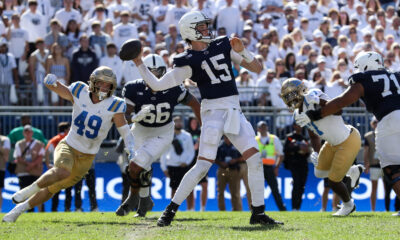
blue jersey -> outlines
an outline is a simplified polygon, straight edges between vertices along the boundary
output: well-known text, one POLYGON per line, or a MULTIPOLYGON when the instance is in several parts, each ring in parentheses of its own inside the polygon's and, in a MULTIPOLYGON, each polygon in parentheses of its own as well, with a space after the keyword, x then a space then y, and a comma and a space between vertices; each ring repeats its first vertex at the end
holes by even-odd
POLYGON ((352 75, 349 79, 350 84, 360 83, 364 89, 364 96, 360 98, 364 101, 364 102, 368 111, 373 113, 377 119, 379 121, 388 114, 396 110, 400 110, 400 73, 395 73, 389 72, 385 70, 377 70, 375 71, 369 71, 362 73, 357 73, 352 75))
POLYGON ((187 50, 183 53, 176 56, 173 61, 174 67, 190 66, 192 70, 191 80, 197 83, 200 93, 202 99, 217 99, 234 95, 238 95, 238 92, 232 69, 232 63, 230 54, 231 50, 231 46, 228 37, 220 37, 213 40, 205 50, 201 51, 187 50))
POLYGON ((138 123, 146 127, 160 127, 166 125, 172 121, 172 114, 174 110, 174 107, 180 103, 185 103, 188 99, 189 93, 185 87, 182 84, 178 86, 162 91, 154 92, 147 86, 143 80, 134 80, 136 81, 131 81, 125 84, 122 92, 122 96, 130 101, 135 104, 134 108, 134 112, 137 113, 144 107, 150 106, 151 111, 143 120, 138 123))

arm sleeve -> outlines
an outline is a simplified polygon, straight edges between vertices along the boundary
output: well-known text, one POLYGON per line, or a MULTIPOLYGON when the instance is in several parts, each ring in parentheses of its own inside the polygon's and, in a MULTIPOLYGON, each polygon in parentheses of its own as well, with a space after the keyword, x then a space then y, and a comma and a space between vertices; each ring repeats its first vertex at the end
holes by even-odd
POLYGON ((166 73, 161 79, 157 79, 148 69, 144 64, 138 65, 138 69, 145 82, 155 91, 159 91, 168 89, 176 86, 182 83, 185 79, 189 78, 192 74, 191 68, 188 66, 181 67, 177 67, 166 73))
POLYGON ((126 124, 118 128, 117 129, 124 141, 126 148, 130 150, 133 149, 134 145, 134 138, 132 134, 128 125, 129 124, 126 124))
POLYGON ((241 56, 236 52, 232 49, 231 48, 230 54, 232 61, 236 64, 241 64, 242 60, 243 62, 243 57, 241 56))

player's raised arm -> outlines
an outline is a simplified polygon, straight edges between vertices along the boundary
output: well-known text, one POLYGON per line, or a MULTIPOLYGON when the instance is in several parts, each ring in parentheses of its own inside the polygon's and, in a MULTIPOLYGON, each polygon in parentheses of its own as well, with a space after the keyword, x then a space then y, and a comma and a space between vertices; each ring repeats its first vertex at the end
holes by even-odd
POLYGON ((73 102, 73 97, 70 91, 67 86, 58 81, 57 82, 57 77, 53 74, 47 74, 47 75, 44 80, 44 84, 45 84, 47 88, 56 93, 62 98, 69 101, 73 102))
POLYGON ((199 102, 196 98, 197 97, 193 96, 188 90, 188 93, 184 100, 181 102, 184 104, 190 107, 191 107, 192 110, 196 117, 199 122, 200 125, 202 125, 200 110, 201 106, 199 102))
POLYGON ((247 69, 252 72, 259 73, 262 71, 262 67, 258 61, 254 57, 244 46, 242 41, 239 38, 235 37, 230 40, 230 43, 233 51, 231 51, 231 57, 234 62, 239 61, 238 63, 243 67, 247 69))

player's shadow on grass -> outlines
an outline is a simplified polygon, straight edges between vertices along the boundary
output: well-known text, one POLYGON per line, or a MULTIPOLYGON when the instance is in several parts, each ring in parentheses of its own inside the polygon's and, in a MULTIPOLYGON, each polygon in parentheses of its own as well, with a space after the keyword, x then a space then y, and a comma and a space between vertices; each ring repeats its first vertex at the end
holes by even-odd
MULTIPOLYGON (((254 226, 235 226, 231 227, 232 230, 239 231, 246 231, 244 232, 253 231, 266 231, 274 229, 282 228, 282 225, 258 225, 254 226)), ((299 229, 292 229, 288 228, 290 229, 285 229, 285 231, 296 231, 299 229)))
MULTIPOLYGON (((183 222, 188 222, 205 221, 210 219, 200 218, 177 218, 172 221, 183 222)), ((158 220, 158 217, 148 217, 150 218, 145 218, 145 220, 156 221, 158 220)))
POLYGON ((79 227, 89 225, 118 225, 131 226, 133 225, 137 226, 139 225, 146 226, 149 225, 144 223, 140 223, 134 222, 135 223, 129 222, 125 222, 107 221, 91 221, 87 222, 77 221, 68 221, 54 220, 50 220, 52 221, 46 220, 48 221, 42 221, 44 222, 53 223, 51 224, 58 223, 75 225, 79 227))

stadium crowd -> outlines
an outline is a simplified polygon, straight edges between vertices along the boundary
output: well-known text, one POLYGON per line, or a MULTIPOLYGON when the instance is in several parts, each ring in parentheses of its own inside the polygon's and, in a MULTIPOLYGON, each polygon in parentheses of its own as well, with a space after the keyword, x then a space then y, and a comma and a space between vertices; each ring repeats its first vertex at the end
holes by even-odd
MULTIPOLYGON (((1 0, 0 11, 2 18, 0 22, 1 97, 0 104, 5 105, 67 105, 43 86, 43 79, 47 73, 54 73, 60 80, 68 84, 78 81, 87 82, 89 74, 100 65, 112 67, 117 75, 118 87, 122 88, 124 83, 141 77, 133 62, 122 62, 117 55, 122 44, 126 39, 139 38, 144 46, 144 56, 151 53, 156 53, 162 56, 170 69, 174 56, 184 51, 186 45, 181 39, 177 25, 178 21, 182 15, 189 11, 198 10, 213 20, 213 25, 217 36, 225 35, 241 37, 248 50, 254 53, 264 68, 260 74, 251 73, 237 65, 233 69, 241 94, 241 104, 249 106, 268 106, 286 108, 279 96, 281 82, 290 77, 296 77, 307 82, 308 87, 318 87, 331 97, 339 95, 346 87, 348 78, 352 72, 352 62, 357 53, 363 50, 372 50, 381 53, 385 58, 385 66, 389 69, 397 69, 400 65, 400 18, 396 11, 399 3, 395 0, 368 0, 362 1, 348 0, 292 1, 270 0, 174 0, 134 0, 130 1, 118 0, 27 0, 1 0)), ((190 87, 193 83, 188 80, 186 85, 190 87)))
MULTIPOLYGON (((178 54, 182 53, 187 45, 182 40, 177 27, 179 19, 188 11, 197 10, 212 19, 216 36, 226 35, 240 37, 248 50, 252 52, 264 68, 260 74, 253 73, 235 64, 233 69, 239 89, 241 104, 245 106, 270 106, 278 108, 287 108, 279 95, 283 81, 293 76, 304 81, 309 88, 318 87, 331 98, 338 96, 346 89, 353 68, 352 63, 355 56, 361 51, 376 51, 384 56, 386 69, 397 70, 400 66, 400 19, 397 0, 330 0, 308 1, 294 0, 290 1, 272 0, 137 0, 1 0, 0 5, 0 13, 2 18, 0 22, 0 102, 1 106, 14 105, 24 105, 59 106, 69 104, 43 86, 43 78, 50 73, 55 74, 60 81, 68 85, 78 81, 88 82, 90 73, 99 66, 110 66, 117 75, 117 84, 120 89, 130 80, 141 78, 138 70, 133 62, 124 62, 119 59, 118 52, 124 41, 133 38, 140 39, 144 47, 143 56, 153 53, 159 54, 164 60, 168 68, 172 68, 172 59, 178 54)), ((190 90, 195 83, 188 79, 185 84, 190 90)), ((305 184, 305 180, 297 190, 300 197, 305 184)), ((294 209, 300 209, 301 200, 296 201, 294 209)), ((227 164, 224 170, 230 169, 227 164)))

